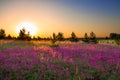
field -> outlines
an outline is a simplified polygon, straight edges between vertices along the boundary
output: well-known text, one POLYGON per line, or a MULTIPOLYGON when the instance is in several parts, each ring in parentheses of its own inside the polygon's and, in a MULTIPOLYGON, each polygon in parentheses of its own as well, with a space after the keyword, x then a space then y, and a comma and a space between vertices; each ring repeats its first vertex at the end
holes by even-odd
POLYGON ((63 42, 56 42, 56 44, 60 45, 57 47, 50 47, 51 43, 52 42, 46 41, 29 41, 31 42, 25 41, 13 41, 15 40, 7 41, 1 40, 0 43, 0 80, 120 80, 120 46, 113 44, 106 44, 101 41, 101 43, 97 44, 86 44, 82 42, 71 42, 67 41, 63 42))

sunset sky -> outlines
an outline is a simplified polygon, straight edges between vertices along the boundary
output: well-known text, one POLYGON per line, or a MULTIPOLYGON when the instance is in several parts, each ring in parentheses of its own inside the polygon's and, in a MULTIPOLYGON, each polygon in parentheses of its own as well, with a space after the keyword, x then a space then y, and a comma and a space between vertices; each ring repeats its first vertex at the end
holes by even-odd
MULTIPOLYGON (((57 33, 59 32, 63 32, 65 37, 69 37, 72 31, 75 32, 78 37, 83 37, 85 32, 89 33, 88 34, 92 31, 95 32, 97 37, 103 37, 108 36, 110 32, 120 33, 120 0, 0 0, 0 28, 5 29, 7 35, 10 34, 14 36, 17 36, 18 34, 18 30, 17 30, 20 25, 27 22, 28 23, 33 25, 30 26, 35 28, 36 36, 44 37, 48 37, 52 35, 53 32, 57 33)), ((26 26, 29 27, 29 25, 26 26)))

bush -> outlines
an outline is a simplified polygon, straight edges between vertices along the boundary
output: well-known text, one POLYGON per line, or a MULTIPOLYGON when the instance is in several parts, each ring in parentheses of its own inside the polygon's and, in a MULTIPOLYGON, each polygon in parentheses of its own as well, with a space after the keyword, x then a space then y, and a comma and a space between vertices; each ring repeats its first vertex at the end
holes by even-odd
POLYGON ((120 45, 120 39, 115 39, 115 43, 118 45, 120 45))
POLYGON ((57 44, 51 44, 50 47, 59 47, 59 45, 57 44))

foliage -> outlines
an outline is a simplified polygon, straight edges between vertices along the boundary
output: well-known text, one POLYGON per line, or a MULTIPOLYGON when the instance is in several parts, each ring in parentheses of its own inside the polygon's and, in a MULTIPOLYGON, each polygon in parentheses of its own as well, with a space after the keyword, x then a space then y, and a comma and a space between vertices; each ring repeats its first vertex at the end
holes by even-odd
POLYGON ((58 47, 59 45, 54 43, 57 41, 57 37, 55 33, 53 33, 53 36, 51 42, 53 43, 49 46, 52 47, 58 47))
POLYGON ((56 34, 54 33, 53 32, 52 42, 51 40, 52 44, 56 44, 55 43, 57 40, 56 34))
POLYGON ((73 31, 71 34, 70 41, 73 42, 78 42, 79 41, 78 38, 77 38, 75 33, 73 31))
POLYGON ((0 29, 0 39, 4 39, 6 35, 5 32, 5 30, 4 29, 0 29))
POLYGON ((114 33, 110 33, 110 38, 114 40, 117 45, 120 45, 120 34, 114 33))
POLYGON ((91 32, 90 35, 90 37, 88 37, 87 33, 85 33, 83 41, 87 43, 95 43, 95 44, 99 42, 97 41, 96 36, 94 32, 91 32))
POLYGON ((120 45, 120 39, 115 39, 115 43, 118 45, 120 45))
POLYGON ((89 43, 89 38, 87 34, 88 33, 85 33, 83 41, 87 43, 89 43))
POLYGON ((90 42, 93 43, 97 43, 97 41, 96 36, 94 32, 91 32, 90 35, 90 42))
POLYGON ((12 36, 9 34, 7 37, 7 39, 12 39, 12 36))
POLYGON ((116 33, 110 33, 110 38, 113 39, 120 39, 120 34, 116 33))
POLYGON ((18 37, 18 39, 22 40, 26 40, 30 41, 31 39, 30 33, 29 31, 26 35, 26 31, 23 27, 22 31, 21 29, 18 37))
POLYGON ((120 34, 114 33, 110 33, 110 38, 114 40, 117 45, 120 45, 120 34))
POLYGON ((64 39, 63 33, 59 32, 57 36, 56 37, 58 41, 63 41, 64 39))

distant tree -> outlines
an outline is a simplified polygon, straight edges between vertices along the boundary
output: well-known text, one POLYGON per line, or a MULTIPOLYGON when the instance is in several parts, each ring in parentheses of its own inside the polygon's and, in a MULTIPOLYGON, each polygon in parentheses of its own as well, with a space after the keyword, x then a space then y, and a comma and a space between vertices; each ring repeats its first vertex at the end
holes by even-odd
POLYGON ((117 34, 115 33, 110 33, 110 37, 111 39, 115 39, 117 36, 117 34))
POLYGON ((120 34, 116 33, 110 33, 110 38, 114 40, 117 45, 120 45, 120 34))
POLYGON ((96 36, 94 32, 91 32, 90 35, 90 42, 94 43, 98 43, 97 42, 96 36))
POLYGON ((41 40, 43 39, 39 36, 37 36, 37 40, 41 40))
POLYGON ((52 39, 49 37, 46 38, 47 42, 48 41, 52 39))
POLYGON ((16 40, 17 38, 18 37, 14 37, 13 35, 12 39, 16 40))
POLYGON ((12 39, 11 35, 9 34, 7 37, 7 39, 12 39))
POLYGON ((86 32, 84 36, 85 39, 89 39, 88 35, 87 34, 86 32))
POLYGON ((75 42, 79 41, 78 40, 78 39, 75 33, 73 31, 71 34, 70 41, 75 42))
POLYGON ((46 41, 53 40, 53 39, 49 37, 45 37, 40 39, 46 41))
POLYGON ((91 42, 97 43, 97 41, 96 36, 94 32, 91 32, 90 34, 90 38, 91 42))
POLYGON ((57 36, 57 40, 59 41, 63 41, 64 39, 63 33, 59 32, 57 36))
POLYGON ((26 31, 23 27, 22 31, 21 29, 18 37, 18 39, 22 40, 26 40, 30 41, 31 39, 30 33, 29 31, 26 35, 26 31))
POLYGON ((29 31, 26 35, 26 38, 29 42, 31 39, 30 33, 29 31))
POLYGON ((4 39, 6 35, 5 32, 5 30, 4 29, 0 29, 0 39, 4 39))
POLYGON ((88 33, 85 33, 83 41, 89 43, 89 38, 87 34, 88 33))
POLYGON ((55 33, 53 33, 52 41, 52 45, 53 43, 54 45, 57 40, 57 37, 55 33))
POLYGON ((110 38, 113 39, 120 39, 120 34, 116 33, 110 33, 110 38))
POLYGON ((95 39, 96 37, 95 33, 93 32, 91 32, 90 35, 90 39, 95 39))
POLYGON ((57 37, 55 33, 53 33, 51 41, 53 43, 49 46, 52 47, 58 47, 59 45, 54 43, 57 41, 57 37))
POLYGON ((105 38, 107 41, 109 39, 107 35, 105 38))
POLYGON ((33 38, 34 41, 36 39, 34 35, 33 38))
POLYGON ((25 40, 26 38, 26 31, 23 27, 22 31, 21 29, 19 33, 18 39, 25 40))
POLYGON ((34 36, 33 35, 33 40, 37 40, 38 39, 34 36))
POLYGON ((50 36, 49 39, 52 40, 52 36, 50 36))

